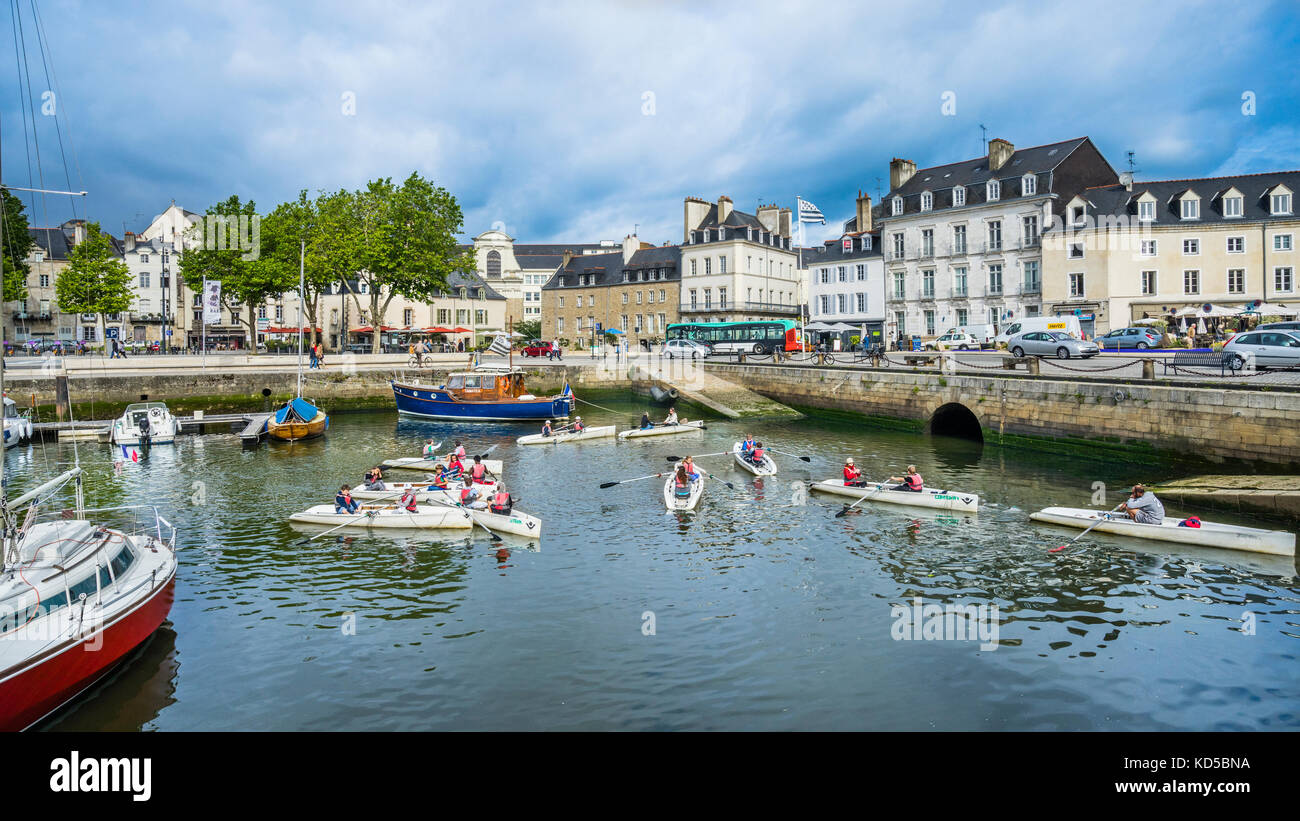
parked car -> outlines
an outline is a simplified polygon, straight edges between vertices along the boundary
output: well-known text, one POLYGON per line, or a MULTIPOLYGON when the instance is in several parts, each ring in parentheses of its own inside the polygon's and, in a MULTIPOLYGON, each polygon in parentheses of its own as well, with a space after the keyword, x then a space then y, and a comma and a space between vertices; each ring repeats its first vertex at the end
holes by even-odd
POLYGON ((979 350, 981 346, 979 341, 972 335, 963 331, 951 330, 935 339, 925 342, 923 346, 926 350, 944 351, 956 349, 961 351, 972 350, 979 350))
POLYGON ((1300 321, 1281 321, 1283 322, 1267 323, 1259 325, 1255 330, 1263 331, 1264 330, 1277 330, 1291 332, 1296 331, 1300 331, 1300 321))
POLYGON ((1078 317, 1073 315, 1052 317, 1027 317, 1010 323, 994 338, 997 346, 1005 345, 1009 348, 1010 338, 1018 334, 1022 334, 1034 331, 1062 332, 1077 339, 1082 338, 1082 330, 1078 317))
POLYGON ((1062 331, 1033 331, 1012 336, 1008 341, 1008 349, 1017 357, 1030 356, 1054 356, 1060 359, 1068 359, 1072 357, 1087 358, 1097 355, 1100 350, 1095 342, 1079 340, 1062 331))
POLYGON ((1263 331, 1257 330, 1236 335, 1226 343, 1222 349, 1223 353, 1230 356, 1230 366, 1235 370, 1252 365, 1257 368, 1300 366, 1300 331, 1263 331))
POLYGON ((549 355, 553 347, 553 342, 546 340, 532 340, 522 348, 521 353, 526 356, 537 357, 549 355))
POLYGON ((1149 327, 1134 326, 1112 330, 1095 340, 1101 350, 1139 350, 1159 347, 1161 343, 1161 334, 1149 327))
POLYGON ((712 354, 712 350, 709 346, 693 340, 681 339, 673 339, 664 343, 660 353, 666 358, 680 357, 685 358, 706 358, 712 354))

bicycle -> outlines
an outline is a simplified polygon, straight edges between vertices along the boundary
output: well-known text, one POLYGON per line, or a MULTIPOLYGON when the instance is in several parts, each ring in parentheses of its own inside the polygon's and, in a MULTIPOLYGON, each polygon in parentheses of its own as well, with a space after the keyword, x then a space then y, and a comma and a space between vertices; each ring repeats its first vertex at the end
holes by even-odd
POLYGON ((420 356, 416 355, 412 355, 408 358, 407 367, 419 369, 424 367, 425 364, 420 356))

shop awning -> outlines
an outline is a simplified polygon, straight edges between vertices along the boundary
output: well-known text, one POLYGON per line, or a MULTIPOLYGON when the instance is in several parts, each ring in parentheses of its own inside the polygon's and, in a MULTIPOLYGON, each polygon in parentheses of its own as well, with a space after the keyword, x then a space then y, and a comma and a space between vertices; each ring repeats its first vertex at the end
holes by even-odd
MULTIPOLYGON (((373 333, 374 329, 371 325, 352 329, 348 332, 356 334, 369 334, 373 333)), ((389 331, 400 330, 394 326, 380 326, 380 332, 391 332, 389 331)))
MULTIPOLYGON (((278 334, 297 334, 300 330, 295 327, 268 327, 261 333, 278 334)), ((300 329, 304 333, 310 333, 314 330, 318 334, 322 333, 322 329, 318 327, 314 328, 304 326, 300 329)))

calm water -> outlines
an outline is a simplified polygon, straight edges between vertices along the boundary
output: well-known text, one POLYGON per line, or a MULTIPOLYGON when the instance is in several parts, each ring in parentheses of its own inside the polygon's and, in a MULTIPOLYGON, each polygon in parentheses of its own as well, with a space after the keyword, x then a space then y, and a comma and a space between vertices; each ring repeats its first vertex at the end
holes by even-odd
MULTIPOLYGON (((620 445, 610 441, 518 449, 512 439, 531 428, 416 423, 377 413, 336 416, 327 440, 243 450, 236 436, 185 437, 114 476, 106 446, 80 445, 90 505, 153 501, 181 529, 181 563, 171 621, 120 672, 47 727, 60 730, 755 729, 1275 729, 1300 727, 1300 588, 1292 563, 1218 551, 1182 551, 1093 533, 1064 554, 1046 552, 1077 532, 1030 523, 1026 512, 1050 504, 1087 506, 1094 480, 1111 485, 1165 478, 1156 467, 1081 460, 811 420, 752 426, 771 448, 814 456, 812 465, 781 455, 779 477, 757 480, 718 458, 700 460, 734 485, 710 484, 697 515, 668 514, 654 479, 601 490, 598 483, 665 470, 665 455, 723 451, 743 430, 733 423, 711 422, 707 432, 620 445), (494 549, 484 537, 332 535, 307 544, 285 517, 311 504, 330 501, 335 488, 384 458, 415 453, 425 437, 463 438, 472 453, 494 443, 522 509, 544 518, 542 544, 494 549), (985 501, 978 516, 960 517, 878 504, 835 519, 842 502, 816 494, 804 500, 790 484, 834 475, 848 453, 873 477, 916 463, 928 484, 977 492, 985 501), (971 641, 894 641, 892 607, 917 597, 927 604, 997 604, 999 643, 992 652, 971 641), (653 613, 654 635, 642 634, 646 611, 653 613)), ((12 489, 26 488, 72 459, 72 446, 35 445, 6 454, 12 489)), ((640 405, 601 400, 618 414, 583 407, 588 423, 626 426, 640 405)))

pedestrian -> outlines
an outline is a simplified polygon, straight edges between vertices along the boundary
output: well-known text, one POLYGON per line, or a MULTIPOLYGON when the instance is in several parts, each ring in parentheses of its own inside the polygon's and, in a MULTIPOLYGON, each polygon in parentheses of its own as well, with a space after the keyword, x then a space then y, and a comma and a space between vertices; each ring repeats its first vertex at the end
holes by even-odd
POLYGON ((318 350, 317 343, 313 342, 309 348, 309 354, 310 362, 309 369, 316 369, 318 366, 318 350))
POLYGON ((562 351, 560 345, 560 340, 557 338, 554 342, 553 347, 557 360, 562 361, 562 351))

